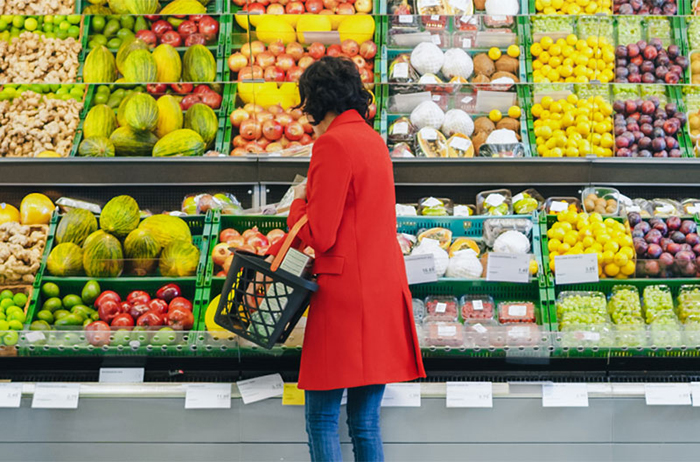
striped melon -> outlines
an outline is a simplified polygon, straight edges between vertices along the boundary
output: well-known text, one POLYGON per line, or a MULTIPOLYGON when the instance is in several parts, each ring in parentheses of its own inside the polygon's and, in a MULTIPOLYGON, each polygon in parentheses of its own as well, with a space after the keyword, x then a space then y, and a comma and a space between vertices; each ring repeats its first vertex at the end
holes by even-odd
POLYGON ((73 243, 81 247, 88 236, 97 230, 97 220, 91 211, 83 209, 71 209, 66 215, 62 217, 57 227, 55 237, 57 243, 60 244, 68 242, 73 243))
POLYGON ((85 272, 88 277, 116 277, 120 276, 123 270, 123 253, 121 245, 118 239, 110 234, 102 230, 98 230, 89 237, 83 250, 83 265, 85 272))
POLYGON ((138 204, 135 199, 127 195, 122 195, 112 198, 103 208, 100 217, 100 228, 105 231, 114 235, 120 238, 126 237, 132 231, 138 227, 140 219, 140 210, 138 204))
POLYGON ((137 228, 128 235, 124 242, 124 250, 127 260, 127 268, 129 273, 138 276, 144 276, 153 272, 157 266, 158 260, 158 256, 161 250, 161 246, 149 230, 137 228))
POLYGON ((163 248, 171 242, 175 240, 183 240, 191 242, 192 238, 189 227, 185 221, 178 217, 163 214, 159 215, 154 215, 145 219, 139 224, 139 229, 149 230, 163 248))

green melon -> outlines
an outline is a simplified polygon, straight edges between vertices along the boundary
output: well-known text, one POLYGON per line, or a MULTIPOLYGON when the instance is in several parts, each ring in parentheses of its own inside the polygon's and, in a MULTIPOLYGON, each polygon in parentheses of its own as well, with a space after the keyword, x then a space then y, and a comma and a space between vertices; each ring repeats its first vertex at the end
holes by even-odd
POLYGON ((184 118, 184 128, 193 130, 201 136, 204 142, 206 147, 210 147, 215 140, 218 128, 218 119, 216 114, 212 108, 202 103, 197 103, 190 107, 187 111, 184 118))
POLYGON ((114 157, 116 152, 114 144, 107 137, 101 136, 97 136, 84 139, 80 144, 78 150, 79 156, 88 157, 114 157))
POLYGON ((184 129, 175 130, 169 133, 159 140, 155 145, 152 152, 153 157, 193 156, 202 156, 205 152, 205 143, 201 136, 192 129, 184 129))
POLYGON ((157 266, 158 260, 158 256, 161 250, 161 246, 149 230, 140 228, 131 232, 124 241, 124 252, 127 259, 127 267, 129 273, 137 276, 144 276, 153 272, 157 266))
POLYGON ((158 121, 158 116, 159 110, 155 99, 148 94, 142 93, 135 93, 128 101, 124 108, 124 118, 127 126, 131 127, 135 131, 141 132, 144 131, 154 131, 158 121))
POLYGON ((83 266, 88 277, 117 277, 122 274, 124 264, 122 247, 118 239, 110 234, 102 230, 99 230, 89 236, 83 251, 83 266))
POLYGON ((99 104, 90 109, 83 123, 83 137, 88 138, 103 136, 108 138, 117 127, 117 120, 113 110, 108 106, 104 104, 99 104))
POLYGON ((83 68, 83 81, 86 83, 107 83, 114 82, 116 78, 116 65, 115 58, 106 46, 99 46, 90 51, 85 60, 83 68))
POLYGON ((110 137, 110 141, 115 145, 115 151, 117 156, 151 156, 153 148, 158 140, 157 136, 151 132, 135 132, 129 127, 120 127, 114 131, 110 137))
POLYGON ((162 214, 149 217, 143 220, 139 226, 139 229, 149 230, 163 248, 164 248, 171 242, 175 240, 184 240, 188 242, 193 241, 189 227, 185 221, 178 217, 162 214))
POLYGON ((46 269, 50 275, 62 277, 76 276, 81 274, 83 270, 83 250, 77 245, 71 242, 65 242, 54 247, 47 258, 46 269))
POLYGON ((159 268, 162 276, 167 277, 189 277, 195 275, 199 261, 200 253, 197 247, 193 245, 190 241, 180 240, 175 240, 166 246, 161 254, 159 268))
POLYGON ((150 52, 144 49, 137 49, 128 54, 124 62, 122 71, 125 82, 132 83, 148 83, 155 82, 157 78, 157 70, 156 63, 150 52))
POLYGON ((217 75, 216 60, 210 50, 205 45, 197 44, 188 48, 183 57, 182 80, 186 82, 215 82, 217 75))
POLYGON ((126 237, 132 231, 138 227, 140 219, 140 210, 137 202, 132 197, 125 195, 112 198, 103 208, 100 217, 100 228, 103 230, 120 238, 126 237))
POLYGON ((69 242, 81 247, 88 236, 97 230, 97 220, 91 211, 83 209, 71 209, 66 215, 62 217, 57 227, 55 237, 57 243, 60 244, 69 242))

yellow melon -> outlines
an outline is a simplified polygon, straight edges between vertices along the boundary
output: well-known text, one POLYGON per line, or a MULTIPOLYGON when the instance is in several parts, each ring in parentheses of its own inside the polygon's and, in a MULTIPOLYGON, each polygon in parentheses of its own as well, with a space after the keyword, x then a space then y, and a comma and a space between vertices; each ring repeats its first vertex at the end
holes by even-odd
POLYGON ((307 43, 304 37, 304 33, 309 32, 328 32, 332 30, 331 20, 330 20, 328 15, 320 15, 304 14, 299 19, 297 23, 297 38, 300 43, 307 43))
POLYGON ((265 16, 256 27, 257 38, 261 41, 267 44, 271 43, 277 40, 281 40, 285 45, 295 40, 296 36, 294 29, 288 22, 277 16, 271 16, 265 15, 265 16))
POLYGON ((344 18, 338 27, 341 42, 342 41, 349 39, 353 40, 360 44, 368 40, 373 39, 375 30, 375 22, 371 15, 358 14, 356 15, 348 16, 344 18))

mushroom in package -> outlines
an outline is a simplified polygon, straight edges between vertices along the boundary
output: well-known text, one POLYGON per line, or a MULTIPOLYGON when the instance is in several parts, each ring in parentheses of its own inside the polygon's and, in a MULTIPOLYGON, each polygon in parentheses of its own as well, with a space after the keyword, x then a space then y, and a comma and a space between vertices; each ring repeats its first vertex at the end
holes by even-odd
POLYGON ((485 244, 489 247, 493 247, 498 237, 507 231, 517 231, 528 237, 532 231, 533 225, 532 221, 530 219, 520 218, 494 218, 485 220, 483 227, 483 237, 485 244))

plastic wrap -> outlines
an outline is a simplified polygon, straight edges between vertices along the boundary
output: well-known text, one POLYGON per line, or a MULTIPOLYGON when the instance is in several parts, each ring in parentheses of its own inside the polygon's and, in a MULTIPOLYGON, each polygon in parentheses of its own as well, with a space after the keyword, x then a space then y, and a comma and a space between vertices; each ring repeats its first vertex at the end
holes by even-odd
POLYGON ((677 320, 674 310, 674 306, 672 294, 670 288, 665 285, 651 285, 644 288, 643 295, 643 303, 642 305, 645 318, 647 323, 651 323, 658 318, 670 315, 677 320))
POLYGON ((534 188, 529 188, 513 196, 512 200, 514 213, 519 215, 524 214, 530 214, 539 209, 544 203, 544 198, 534 188))
POLYGON ((532 220, 524 218, 492 218, 484 221, 483 230, 483 235, 484 243, 489 247, 493 247, 494 244, 497 238, 503 233, 510 230, 517 231, 527 236, 531 234, 533 225, 532 220))
POLYGON ((605 215, 617 215, 619 211, 619 192, 616 188, 602 187, 587 187, 582 192, 582 201, 585 211, 589 213, 596 212, 605 215))
POLYGON ((498 319, 500 324, 523 323, 536 323, 535 307, 534 303, 525 301, 514 301, 512 302, 501 302, 498 306, 498 319))
POLYGON ((700 285, 683 285, 680 289, 678 297, 678 315, 681 321, 685 323, 690 320, 700 323, 700 285))
POLYGON ((460 300, 460 310, 462 318, 465 323, 472 322, 482 322, 486 320, 493 320, 495 316, 495 303, 492 297, 485 295, 464 295, 460 300))
POLYGON ((94 203, 66 197, 60 197, 56 202, 56 206, 58 206, 61 213, 66 213, 73 209, 84 209, 89 211, 95 214, 101 214, 101 206, 94 203))
POLYGON ((414 321, 417 323, 422 323, 426 316, 426 311, 424 302, 422 300, 414 298, 412 302, 414 321))
POLYGON ((210 210, 217 210, 226 215, 237 215, 242 214, 243 209, 240 203, 234 195, 227 193, 218 193, 216 194, 192 194, 185 197, 182 204, 182 211, 188 215, 201 214, 205 214, 210 210))
POLYGON ((450 199, 442 198, 429 197, 420 199, 419 201, 417 213, 421 216, 445 216, 452 215, 454 207, 452 202, 450 199))
POLYGON ((608 311, 613 321, 617 324, 633 324, 644 323, 638 289, 636 287, 627 285, 619 285, 612 288, 612 293, 608 302, 608 311))
POLYGON ((518 158, 526 156, 526 151, 522 144, 518 143, 516 144, 489 144, 483 143, 479 149, 479 157, 506 158, 518 158))
POLYGON ((426 321, 423 326, 424 338, 424 345, 431 347, 461 347, 464 342, 464 333, 463 326, 457 322, 430 322, 426 321))
POLYGON ((456 297, 452 296, 429 296, 425 298, 426 320, 429 321, 445 321, 456 322, 458 319, 458 301, 456 297))

